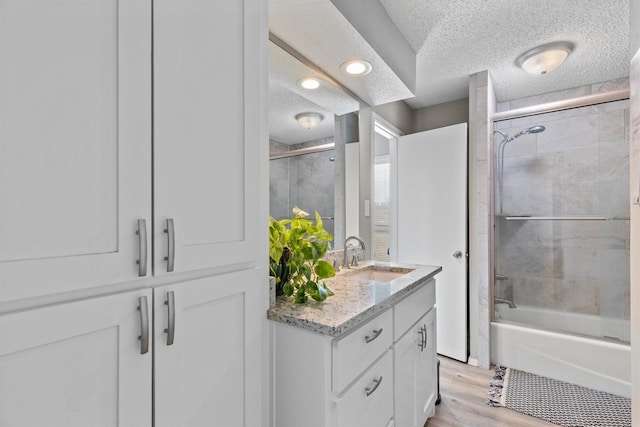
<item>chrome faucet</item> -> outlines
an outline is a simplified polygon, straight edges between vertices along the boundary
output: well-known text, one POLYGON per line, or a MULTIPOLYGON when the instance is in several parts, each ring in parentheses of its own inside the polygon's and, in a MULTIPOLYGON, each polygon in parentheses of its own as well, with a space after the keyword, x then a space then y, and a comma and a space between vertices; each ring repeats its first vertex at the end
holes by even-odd
MULTIPOLYGON (((350 268, 349 259, 349 249, 358 249, 364 252, 365 250, 365 244, 363 240, 359 237, 355 236, 350 236, 346 238, 344 245, 344 249, 343 266, 345 268, 350 268), (356 240, 359 244, 359 248, 353 247, 350 248, 347 243, 351 240, 356 240)), ((357 255, 354 254, 352 259, 356 260, 352 265, 357 266, 357 259, 357 255)))

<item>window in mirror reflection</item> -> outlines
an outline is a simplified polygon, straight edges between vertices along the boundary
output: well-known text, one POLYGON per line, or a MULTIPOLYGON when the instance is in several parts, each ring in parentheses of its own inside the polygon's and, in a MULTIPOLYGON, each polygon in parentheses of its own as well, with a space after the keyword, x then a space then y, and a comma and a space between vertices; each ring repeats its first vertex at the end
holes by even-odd
POLYGON ((393 186, 395 169, 394 167, 395 147, 397 135, 387 127, 383 127, 380 123, 376 122, 375 126, 373 150, 373 180, 372 197, 373 201, 372 218, 372 257, 375 262, 389 263, 391 259, 391 251, 393 247, 392 238, 393 222, 395 218, 394 209, 394 193, 393 186))

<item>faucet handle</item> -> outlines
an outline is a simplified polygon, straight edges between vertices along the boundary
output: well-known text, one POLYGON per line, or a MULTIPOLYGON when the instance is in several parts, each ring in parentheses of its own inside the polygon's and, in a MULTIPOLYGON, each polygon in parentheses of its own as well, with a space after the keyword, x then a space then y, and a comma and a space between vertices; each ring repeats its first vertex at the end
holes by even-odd
POLYGON ((336 259, 338 258, 334 259, 333 263, 333 267, 335 272, 339 272, 340 271, 338 259, 336 259))
POLYGON ((358 258, 357 254, 354 254, 352 257, 351 267, 352 266, 358 266, 358 258))

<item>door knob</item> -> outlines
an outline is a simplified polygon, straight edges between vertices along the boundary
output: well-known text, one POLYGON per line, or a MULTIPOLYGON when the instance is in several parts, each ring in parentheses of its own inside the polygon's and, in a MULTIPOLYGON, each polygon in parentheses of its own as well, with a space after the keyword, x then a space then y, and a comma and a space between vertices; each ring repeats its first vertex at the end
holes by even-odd
POLYGON ((458 259, 462 258, 462 256, 463 256, 461 251, 456 251, 451 255, 455 258, 458 259))

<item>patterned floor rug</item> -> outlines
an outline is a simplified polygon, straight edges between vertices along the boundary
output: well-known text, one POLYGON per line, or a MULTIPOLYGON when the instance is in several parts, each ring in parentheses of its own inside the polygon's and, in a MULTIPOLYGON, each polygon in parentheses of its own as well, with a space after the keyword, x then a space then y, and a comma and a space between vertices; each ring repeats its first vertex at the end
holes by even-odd
POLYGON ((497 366, 495 374, 490 383, 487 405, 494 406, 502 406, 564 427, 589 427, 593 426, 612 427, 631 427, 631 403, 630 399, 595 390, 539 376, 514 369, 497 366))

